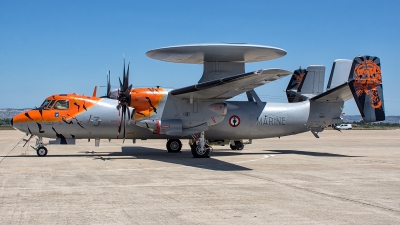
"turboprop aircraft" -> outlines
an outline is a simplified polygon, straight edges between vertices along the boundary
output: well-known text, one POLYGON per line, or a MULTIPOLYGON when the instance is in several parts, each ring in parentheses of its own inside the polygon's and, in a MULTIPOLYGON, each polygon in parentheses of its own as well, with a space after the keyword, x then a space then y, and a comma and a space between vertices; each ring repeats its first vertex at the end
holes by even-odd
POLYGON ((35 148, 38 156, 45 156, 48 152, 42 137, 55 138, 50 144, 75 144, 76 139, 95 139, 95 146, 99 146, 101 139, 132 139, 134 144, 137 139, 168 139, 166 146, 169 152, 179 152, 182 147, 181 139, 188 139, 193 157, 208 157, 211 149, 210 145, 216 144, 220 145, 229 144, 232 150, 241 150, 246 142, 242 141, 248 139, 248 145, 254 139, 278 137, 310 131, 315 137, 327 127, 343 122, 342 113, 345 101, 354 98, 364 120, 368 122, 381 121, 385 119, 380 61, 376 56, 358 56, 351 60, 336 60, 333 64, 326 90, 323 90, 325 70, 325 66, 310 66, 306 69, 295 70, 286 90, 289 103, 262 102, 253 89, 293 73, 282 69, 268 69, 245 73, 245 63, 269 60, 284 56, 286 52, 282 49, 268 46, 241 44, 199 44, 195 45, 174 46, 147 51, 147 57, 170 62, 200 64, 204 65, 203 75, 197 84, 172 90, 160 87, 144 88, 133 88, 129 81, 129 65, 123 69, 123 81, 119 80, 120 88, 112 91, 109 76, 106 96, 96 98, 96 87, 92 96, 73 94, 57 94, 47 97, 39 108, 32 109, 15 116, 12 120, 12 126, 30 135, 26 143, 33 137, 37 137, 35 148), (248 101, 227 101, 231 98, 246 92, 248 101))

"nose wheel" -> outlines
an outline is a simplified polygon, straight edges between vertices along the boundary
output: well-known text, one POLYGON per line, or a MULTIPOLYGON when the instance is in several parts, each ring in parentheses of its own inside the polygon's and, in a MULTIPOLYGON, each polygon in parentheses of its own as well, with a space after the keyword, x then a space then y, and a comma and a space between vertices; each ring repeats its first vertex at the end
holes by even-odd
POLYGON ((36 154, 40 157, 43 157, 47 155, 48 151, 46 147, 43 146, 45 146, 42 140, 42 137, 37 137, 36 141, 36 145, 34 146, 30 146, 38 153, 36 154))
POLYGON ((43 157, 46 156, 48 151, 46 147, 39 147, 37 150, 37 154, 39 157, 43 157))

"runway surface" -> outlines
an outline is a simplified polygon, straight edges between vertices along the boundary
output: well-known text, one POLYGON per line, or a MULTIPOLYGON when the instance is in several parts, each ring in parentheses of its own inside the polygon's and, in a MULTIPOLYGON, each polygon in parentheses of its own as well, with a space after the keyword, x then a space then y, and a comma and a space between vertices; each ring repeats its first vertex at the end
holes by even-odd
POLYGON ((227 146, 216 146, 211 154, 211 158, 201 159, 192 158, 187 141, 183 140, 183 153, 167 153, 164 140, 138 141, 134 145, 127 139, 123 145, 121 140, 102 140, 99 148, 94 147, 94 141, 78 140, 75 146, 50 145, 47 157, 37 157, 35 151, 19 142, 25 135, 18 131, 0 131, 0 224, 279 224, 400 224, 400 130, 383 130, 377 131, 351 130, 341 132, 329 130, 320 133, 320 139, 316 139, 311 133, 273 139, 253 140, 253 145, 246 145, 243 151, 233 151, 227 146))

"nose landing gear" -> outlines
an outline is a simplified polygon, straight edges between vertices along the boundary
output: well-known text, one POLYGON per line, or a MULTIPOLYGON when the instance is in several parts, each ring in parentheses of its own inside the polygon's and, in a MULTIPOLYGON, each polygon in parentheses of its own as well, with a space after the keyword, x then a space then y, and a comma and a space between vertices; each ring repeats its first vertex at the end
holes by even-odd
POLYGON ((45 146, 42 140, 42 137, 37 137, 36 142, 36 143, 35 147, 31 146, 37 153, 37 154, 39 157, 43 157, 47 155, 48 151, 46 147, 43 146, 45 146))

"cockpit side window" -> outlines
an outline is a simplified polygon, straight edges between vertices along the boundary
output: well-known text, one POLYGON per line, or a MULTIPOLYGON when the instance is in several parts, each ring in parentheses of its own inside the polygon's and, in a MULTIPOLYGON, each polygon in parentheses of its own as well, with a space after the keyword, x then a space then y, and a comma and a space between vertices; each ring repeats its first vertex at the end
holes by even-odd
POLYGON ((64 110, 69 109, 69 104, 68 100, 58 100, 55 104, 54 109, 60 110, 64 110))
POLYGON ((44 108, 48 107, 48 106, 51 101, 52 100, 46 100, 41 104, 40 108, 44 108))

